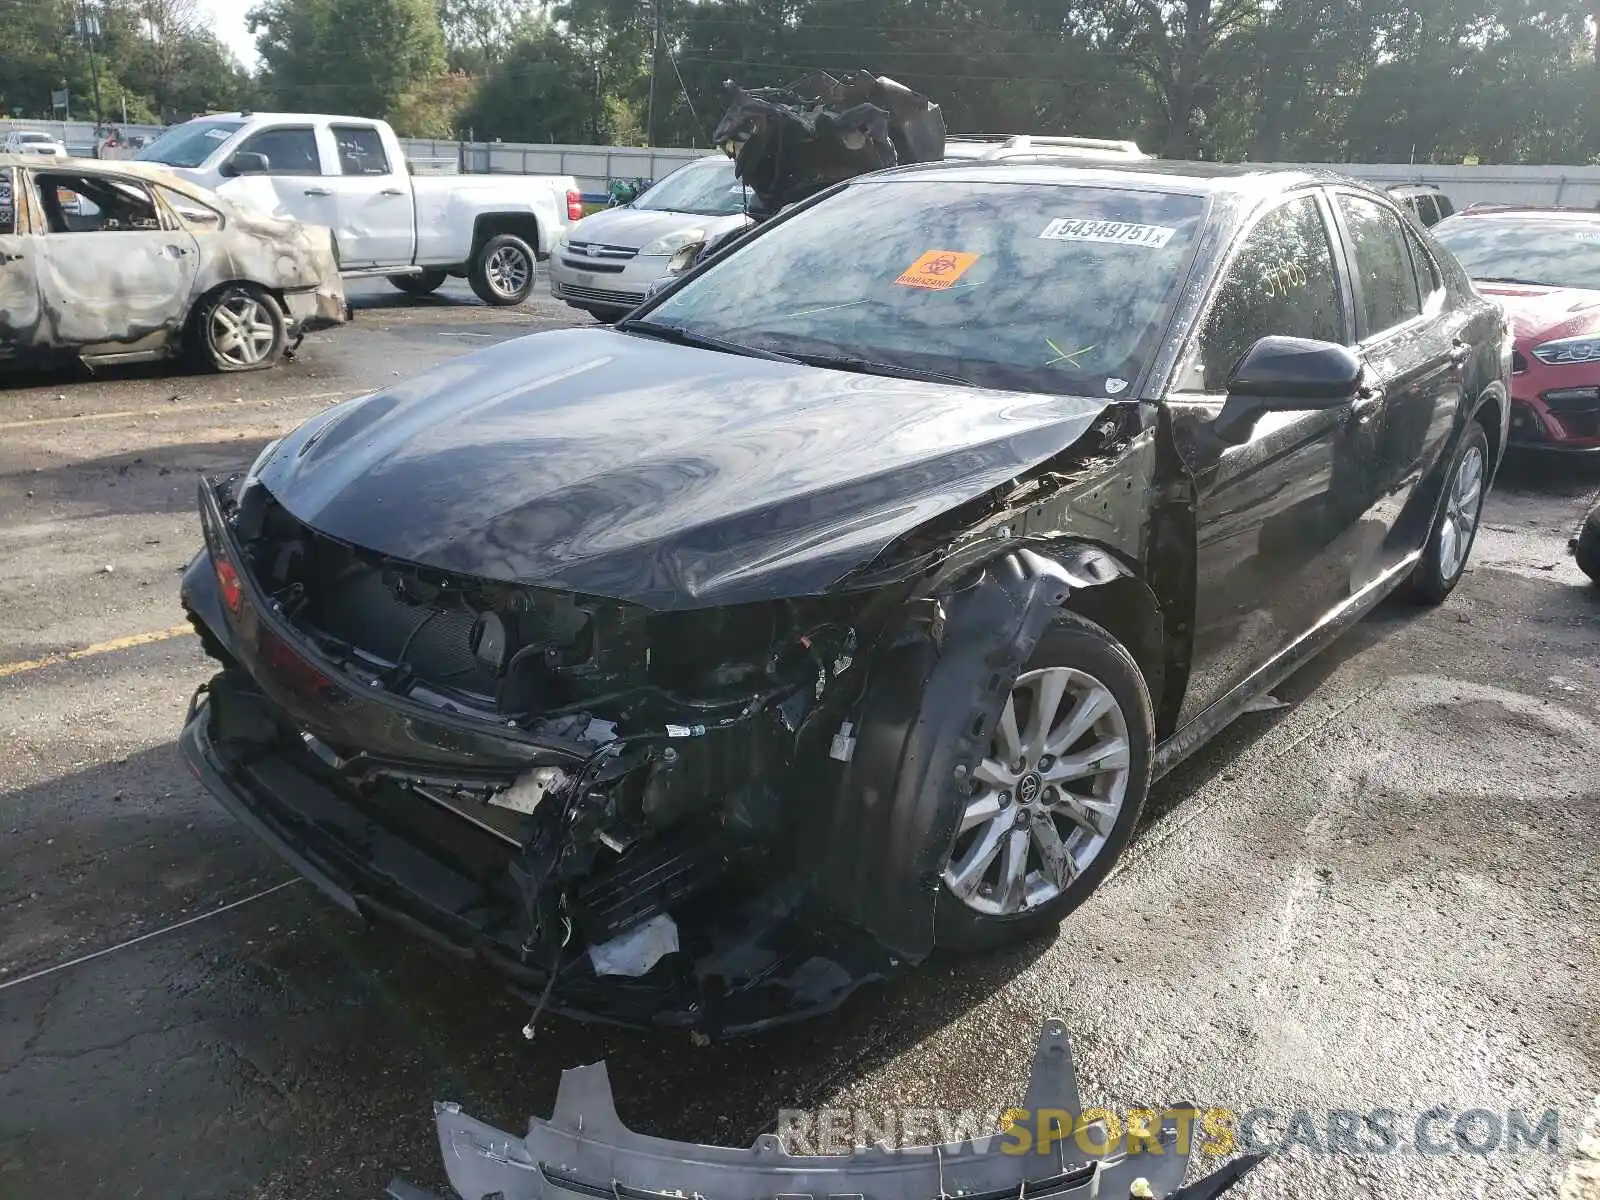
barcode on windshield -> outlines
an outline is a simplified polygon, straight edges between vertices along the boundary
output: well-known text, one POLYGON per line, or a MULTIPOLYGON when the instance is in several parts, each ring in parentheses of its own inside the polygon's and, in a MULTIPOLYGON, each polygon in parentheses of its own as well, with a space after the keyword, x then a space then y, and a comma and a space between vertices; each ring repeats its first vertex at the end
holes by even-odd
POLYGON ((1078 241, 1121 244, 1158 248, 1164 247, 1175 233, 1174 228, 1096 219, 1074 218, 1058 218, 1049 222, 1039 237, 1048 240, 1078 241))

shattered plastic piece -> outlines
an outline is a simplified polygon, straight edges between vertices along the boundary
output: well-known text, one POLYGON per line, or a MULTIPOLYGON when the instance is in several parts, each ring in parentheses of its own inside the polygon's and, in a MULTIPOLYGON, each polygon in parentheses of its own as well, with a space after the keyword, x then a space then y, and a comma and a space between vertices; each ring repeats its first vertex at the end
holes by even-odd
MULTIPOLYGON (((1022 1196, 1034 1200, 1088 1200, 1143 1195, 1155 1200, 1216 1198, 1265 1156, 1246 1156, 1180 1191, 1188 1165, 1188 1137, 1180 1138, 1179 1117, 1199 1115, 1192 1104, 1171 1105, 1152 1143, 1137 1138, 1134 1153, 1101 1122, 1087 1124, 1081 1137, 1040 1138, 1048 1146, 1019 1154, 1016 1140, 995 1134, 968 1141, 890 1149, 882 1144, 836 1155, 794 1155, 777 1135, 763 1134, 748 1148, 699 1145, 641 1135, 626 1128, 617 1115, 604 1063, 564 1071, 551 1119, 531 1118, 526 1137, 515 1137, 463 1114, 454 1102, 434 1105, 446 1174, 457 1195, 472 1200, 494 1195, 503 1200, 554 1200, 559 1196, 871 1197, 875 1200, 925 1200, 966 1195, 1022 1196)), ((1065 1025, 1052 1017, 1041 1031, 1020 1123, 1077 1117, 1082 1111, 1065 1025)), ((425 1194, 397 1179, 386 1193, 394 1200, 424 1200, 425 1194)))
POLYGON ((558 767, 540 767, 518 778, 511 787, 489 798, 489 803, 495 806, 526 814, 534 813, 547 794, 566 782, 566 773, 558 767))
POLYGON ((1277 711, 1289 707, 1289 702, 1280 700, 1270 693, 1265 693, 1252 699, 1243 711, 1247 713, 1260 713, 1277 711))
POLYGON ((679 951, 678 928, 669 914, 660 913, 605 943, 588 948, 595 975, 613 975, 636 978, 646 975, 665 955, 679 951))
POLYGON ((832 740, 830 751, 830 757, 840 762, 849 762, 853 757, 857 739, 853 735, 853 725, 849 722, 843 722, 832 740))

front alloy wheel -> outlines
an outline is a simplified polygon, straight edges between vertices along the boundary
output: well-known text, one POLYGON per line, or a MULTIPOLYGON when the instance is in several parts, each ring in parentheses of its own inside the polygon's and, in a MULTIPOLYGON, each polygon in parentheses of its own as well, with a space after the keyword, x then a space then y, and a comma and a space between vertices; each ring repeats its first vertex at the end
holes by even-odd
POLYGON ((991 736, 987 754, 973 771, 943 875, 936 940, 946 947, 977 950, 1029 935, 1054 925, 1098 886, 1133 833, 1149 780, 1154 723, 1144 679, 1127 650, 1101 627, 1065 611, 1046 632, 1026 669, 1014 681, 991 736))
POLYGON ((1488 483, 1489 453, 1487 436, 1481 424, 1474 422, 1467 427, 1446 477, 1445 493, 1422 556, 1410 580, 1410 592, 1414 599, 1426 604, 1438 604, 1448 597, 1462 577, 1476 536, 1488 483))
POLYGON ((208 298, 194 317, 194 327, 198 337, 195 349, 202 364, 223 372, 241 372, 269 368, 283 356, 287 338, 286 325, 282 310, 270 295, 252 286, 232 284, 208 298))

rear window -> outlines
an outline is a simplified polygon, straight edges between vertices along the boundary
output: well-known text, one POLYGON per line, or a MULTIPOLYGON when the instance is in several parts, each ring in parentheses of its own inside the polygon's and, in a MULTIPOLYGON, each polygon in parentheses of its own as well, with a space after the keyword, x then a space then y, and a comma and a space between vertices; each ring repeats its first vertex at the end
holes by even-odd
POLYGON ((1205 216, 1202 197, 1164 192, 1026 182, 989 183, 904 179, 859 182, 755 237, 650 311, 647 319, 711 336, 797 355, 846 356, 958 376, 981 386, 1095 396, 1122 395, 1146 367, 1159 337, 1169 299, 1205 216))
POLYGON ((1600 218, 1586 219, 1532 215, 1481 216, 1463 215, 1442 222, 1431 230, 1436 239, 1453 253, 1472 278, 1481 282, 1500 282, 1600 290, 1600 218))

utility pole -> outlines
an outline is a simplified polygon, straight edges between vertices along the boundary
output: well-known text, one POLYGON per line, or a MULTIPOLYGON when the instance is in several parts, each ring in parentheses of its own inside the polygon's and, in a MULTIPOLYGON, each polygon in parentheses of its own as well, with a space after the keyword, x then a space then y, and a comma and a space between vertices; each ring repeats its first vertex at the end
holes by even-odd
POLYGON ((662 0, 651 0, 652 16, 652 47, 651 68, 647 112, 647 132, 646 141, 647 147, 653 147, 655 143, 655 114, 656 92, 662 25, 662 0))
POLYGON ((102 124, 102 113, 98 61, 95 53, 93 37, 98 27, 98 18, 92 26, 87 0, 80 0, 80 25, 89 56, 92 79, 96 126, 102 124))

